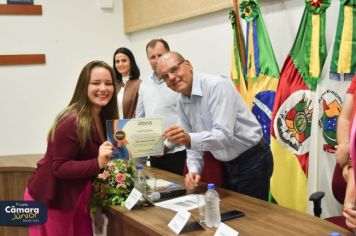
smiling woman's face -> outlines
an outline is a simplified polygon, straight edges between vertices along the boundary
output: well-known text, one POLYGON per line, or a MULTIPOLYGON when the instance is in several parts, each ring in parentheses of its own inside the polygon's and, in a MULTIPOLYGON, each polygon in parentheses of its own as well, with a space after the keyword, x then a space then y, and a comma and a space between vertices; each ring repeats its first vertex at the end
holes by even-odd
POLYGON ((89 84, 88 86, 87 95, 91 103, 93 108, 96 109, 101 110, 101 108, 107 105, 110 101, 113 95, 114 91, 114 87, 113 82, 110 71, 103 67, 96 67, 92 69, 90 76, 89 84))
POLYGON ((131 67, 131 65, 130 60, 128 56, 122 53, 119 53, 115 55, 115 66, 117 70, 122 76, 123 77, 130 75, 131 67))

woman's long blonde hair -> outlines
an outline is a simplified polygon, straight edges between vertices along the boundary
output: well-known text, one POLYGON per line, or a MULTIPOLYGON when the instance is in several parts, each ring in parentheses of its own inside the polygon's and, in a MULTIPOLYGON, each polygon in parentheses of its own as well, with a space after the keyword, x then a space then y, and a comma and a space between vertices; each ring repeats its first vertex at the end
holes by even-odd
POLYGON ((84 66, 81 72, 77 82, 75 90, 72 98, 68 106, 61 112, 56 117, 54 122, 49 131, 48 137, 50 137, 53 142, 55 131, 61 119, 69 115, 73 112, 77 112, 76 127, 76 131, 81 147, 84 147, 90 138, 91 127, 93 116, 91 112, 92 103, 90 101, 87 94, 91 73, 93 69, 97 67, 101 67, 106 69, 110 72, 114 89, 114 92, 112 97, 108 104, 101 110, 100 114, 104 129, 104 131, 106 126, 105 124, 106 120, 111 119, 118 119, 118 109, 115 84, 115 76, 112 68, 106 63, 102 61, 93 61, 84 66))

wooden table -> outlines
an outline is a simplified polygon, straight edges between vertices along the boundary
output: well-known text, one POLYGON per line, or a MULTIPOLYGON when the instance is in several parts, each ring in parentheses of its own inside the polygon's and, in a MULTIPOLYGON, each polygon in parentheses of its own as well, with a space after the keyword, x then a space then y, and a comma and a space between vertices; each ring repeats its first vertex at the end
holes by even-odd
MULTIPOLYGON (((329 235, 330 232, 337 231, 344 235, 352 235, 350 232, 333 224, 315 217, 305 214, 233 192, 218 187, 218 191, 221 199, 221 212, 235 209, 243 211, 247 214, 244 217, 224 222, 239 232, 241 236, 248 235, 329 235)), ((107 236, 126 235, 176 235, 166 226, 175 214, 175 212, 157 207, 148 207, 129 211, 125 208, 118 206, 114 206, 107 209, 109 219, 108 232, 107 236)), ((32 155, 0 156, 0 200, 21 200, 27 177, 33 172, 36 167, 36 162, 44 155, 40 154, 32 155)), ((152 168, 144 168, 145 174, 153 174, 158 178, 169 180, 183 185, 183 177, 160 170, 152 168)), ((10 227, 0 226, 0 235, 8 236, 17 235, 27 235, 27 227, 10 227)), ((213 235, 215 230, 208 229, 206 232, 197 227, 191 219, 187 230, 181 235, 213 235)), ((197 214, 196 208, 192 213, 197 214)))
MULTIPOLYGON (((245 212, 246 216, 224 222, 226 224, 238 231, 242 236, 249 235, 284 235, 299 235, 329 235, 330 232, 336 231, 341 233, 341 235, 353 235, 352 233, 340 227, 322 219, 257 199, 220 188, 217 189, 221 199, 220 210, 223 212, 235 209, 245 212)), ((158 207, 146 207, 129 211, 125 208, 120 206, 113 206, 107 209, 107 214, 109 219, 107 236, 120 235, 176 235, 167 225, 176 213, 172 211, 158 207)), ((183 184, 183 177, 160 170, 146 167, 143 171, 147 174, 154 174, 156 178, 162 178, 176 183, 183 184)), ((197 226, 191 218, 188 223, 188 229, 184 229, 183 235, 213 235, 216 229, 209 229, 205 231, 197 226)), ((191 213, 197 215, 197 209, 191 210, 191 213)))

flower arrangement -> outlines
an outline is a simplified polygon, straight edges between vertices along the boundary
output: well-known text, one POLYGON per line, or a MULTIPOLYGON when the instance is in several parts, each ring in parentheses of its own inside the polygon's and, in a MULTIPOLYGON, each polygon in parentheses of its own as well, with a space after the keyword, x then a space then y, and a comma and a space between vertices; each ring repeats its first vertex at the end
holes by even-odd
POLYGON ((91 212, 95 212, 107 206, 112 205, 124 205, 125 200, 129 195, 134 186, 134 177, 136 173, 135 167, 131 161, 119 160, 115 160, 108 163, 103 172, 96 177, 93 182, 94 187, 94 191, 92 197, 90 201, 90 208, 91 212))

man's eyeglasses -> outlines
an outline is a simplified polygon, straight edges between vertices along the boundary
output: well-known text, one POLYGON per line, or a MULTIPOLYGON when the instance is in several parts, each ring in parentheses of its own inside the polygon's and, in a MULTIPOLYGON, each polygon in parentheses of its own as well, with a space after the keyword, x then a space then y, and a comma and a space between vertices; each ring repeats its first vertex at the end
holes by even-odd
POLYGON ((166 80, 169 78, 169 74, 174 74, 180 69, 180 65, 184 62, 186 61, 184 60, 181 61, 170 69, 168 72, 168 73, 162 75, 161 78, 161 79, 165 81, 166 80))

